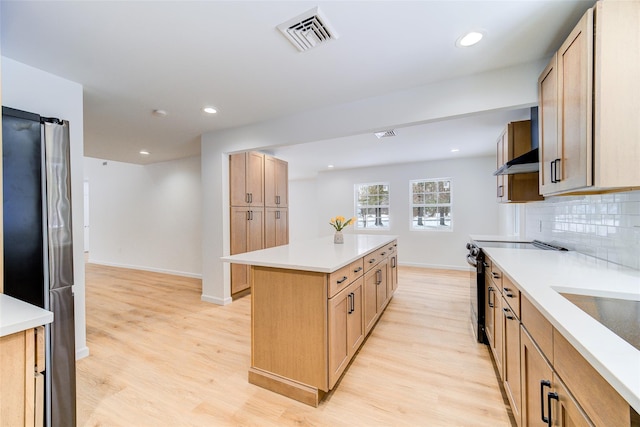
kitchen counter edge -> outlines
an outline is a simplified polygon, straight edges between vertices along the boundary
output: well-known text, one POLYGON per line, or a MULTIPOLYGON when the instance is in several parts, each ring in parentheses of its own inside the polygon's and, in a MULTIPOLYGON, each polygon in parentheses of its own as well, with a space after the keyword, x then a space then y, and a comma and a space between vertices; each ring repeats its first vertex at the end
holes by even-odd
POLYGON ((0 337, 6 336, 39 326, 48 324, 53 321, 53 313, 33 305, 4 294, 0 294, 0 337))

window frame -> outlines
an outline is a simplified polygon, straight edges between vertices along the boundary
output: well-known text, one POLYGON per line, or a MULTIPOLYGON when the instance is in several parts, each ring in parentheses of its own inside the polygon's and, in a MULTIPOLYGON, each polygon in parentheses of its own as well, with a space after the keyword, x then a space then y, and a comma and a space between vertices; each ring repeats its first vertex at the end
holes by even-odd
POLYGON ((423 232, 452 232, 454 228, 453 203, 453 178, 449 177, 440 177, 438 178, 425 178, 409 180, 409 225, 410 231, 423 232), (449 192, 449 203, 442 203, 436 202, 435 204, 419 203, 414 203, 414 196, 413 187, 414 183, 439 182, 443 181, 448 181, 450 185, 449 192), (437 209, 439 207, 449 207, 449 226, 428 227, 424 226, 420 228, 414 227, 413 214, 414 208, 418 208, 421 207, 432 207, 437 209))
POLYGON ((353 228, 357 231, 387 231, 391 229, 391 221, 390 198, 391 186, 389 182, 371 182, 369 183, 358 183, 354 184, 354 216, 357 220, 353 228), (365 208, 374 208, 378 207, 387 209, 388 213, 387 226, 375 227, 364 227, 360 226, 360 222, 359 209, 362 207, 359 203, 359 189, 363 186, 387 186, 388 205, 373 206, 369 205, 364 205, 365 208))

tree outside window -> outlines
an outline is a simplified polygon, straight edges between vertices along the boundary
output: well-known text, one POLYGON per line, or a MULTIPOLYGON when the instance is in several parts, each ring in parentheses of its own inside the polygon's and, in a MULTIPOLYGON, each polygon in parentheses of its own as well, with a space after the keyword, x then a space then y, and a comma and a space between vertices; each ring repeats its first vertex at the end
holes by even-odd
POLYGON ((376 183, 374 184, 355 184, 356 215, 357 219, 356 224, 357 229, 389 229, 389 183, 376 183))
POLYGON ((433 179, 423 179, 410 181, 411 213, 412 211, 411 224, 411 230, 452 230, 451 195, 451 178, 435 178, 433 179))

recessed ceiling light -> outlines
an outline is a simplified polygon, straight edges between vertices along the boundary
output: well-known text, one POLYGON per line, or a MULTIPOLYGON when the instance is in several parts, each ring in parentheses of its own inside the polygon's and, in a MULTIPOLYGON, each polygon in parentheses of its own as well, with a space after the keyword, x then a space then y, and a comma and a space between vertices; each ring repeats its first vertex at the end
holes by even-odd
POLYGON ((480 41, 483 37, 483 33, 478 31, 472 31, 465 34, 459 38, 456 42, 456 46, 461 47, 468 47, 474 45, 480 41))
POLYGON ((456 148, 455 148, 451 149, 452 154, 453 153, 461 151, 460 150, 456 148))
POLYGON ((163 117, 167 116, 167 112, 165 110, 159 109, 154 109, 151 114, 157 117, 163 117))
POLYGON ((217 112, 217 110, 215 108, 211 107, 204 107, 203 110, 205 113, 212 114, 216 114, 217 112))
POLYGON ((141 150, 140 149, 139 154, 144 155, 150 155, 150 152, 146 150, 141 150))
POLYGON ((334 165, 331 164, 326 167, 330 168, 334 168, 334 165))
POLYGON ((375 132, 374 135, 379 139, 381 138, 392 137, 396 136, 395 130, 394 129, 390 129, 390 130, 375 132))

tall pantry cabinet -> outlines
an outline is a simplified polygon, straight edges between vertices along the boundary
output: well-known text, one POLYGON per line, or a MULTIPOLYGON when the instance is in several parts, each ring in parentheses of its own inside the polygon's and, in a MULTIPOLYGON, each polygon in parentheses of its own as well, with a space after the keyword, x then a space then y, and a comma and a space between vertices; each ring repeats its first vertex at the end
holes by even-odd
MULTIPOLYGON (((230 209, 230 251, 231 255, 287 244, 288 240, 288 163, 279 159, 256 152, 246 152, 229 155, 230 209)), ((250 266, 231 263, 231 295, 237 295, 250 288, 250 266)))

